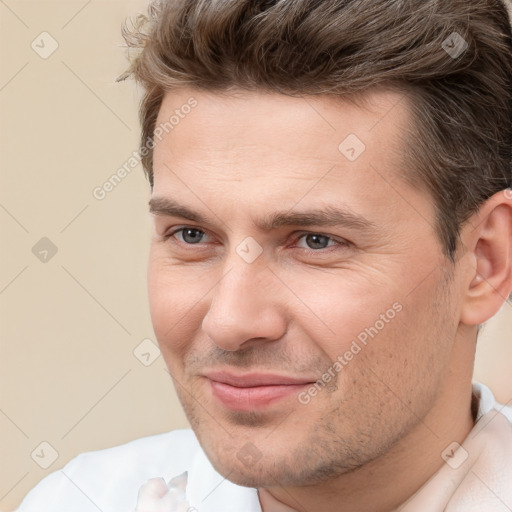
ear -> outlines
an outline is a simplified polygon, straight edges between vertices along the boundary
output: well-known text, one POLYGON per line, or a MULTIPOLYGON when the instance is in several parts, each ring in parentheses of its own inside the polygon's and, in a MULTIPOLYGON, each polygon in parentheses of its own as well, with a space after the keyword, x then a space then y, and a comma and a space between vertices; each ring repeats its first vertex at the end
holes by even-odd
POLYGON ((461 322, 468 325, 475 325, 482 324, 496 314, 508 298, 512 290, 512 190, 508 189, 495 194, 482 205, 479 211, 472 216, 461 231, 461 238, 465 252, 460 262, 463 266, 463 301, 461 305, 461 322))

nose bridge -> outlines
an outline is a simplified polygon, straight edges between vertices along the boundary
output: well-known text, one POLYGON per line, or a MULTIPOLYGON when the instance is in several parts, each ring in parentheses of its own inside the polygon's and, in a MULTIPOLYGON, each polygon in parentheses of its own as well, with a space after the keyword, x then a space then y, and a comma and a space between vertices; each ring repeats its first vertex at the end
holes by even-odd
POLYGON ((270 279, 271 273, 261 261, 250 263, 244 262, 236 253, 227 264, 228 269, 214 290, 212 300, 211 309, 218 308, 220 312, 227 309, 233 319, 236 315, 245 316, 248 323, 254 318, 256 312, 266 308, 270 305, 269 297, 267 293, 270 287, 270 279))
POLYGON ((212 295, 208 311, 203 320, 203 329, 210 339, 219 346, 227 350, 236 350, 247 340, 256 338, 277 339, 281 337, 286 329, 283 313, 280 308, 273 284, 274 277, 262 259, 249 263, 237 254, 233 253, 226 263, 227 271, 212 291, 212 295))
POLYGON ((258 284, 260 287, 264 286, 266 267, 261 261, 250 263, 241 260, 241 258, 235 253, 230 259, 227 265, 228 271, 225 276, 224 283, 218 283, 227 285, 228 290, 232 287, 234 291, 239 288, 242 290, 246 289, 250 290, 254 289, 258 284))

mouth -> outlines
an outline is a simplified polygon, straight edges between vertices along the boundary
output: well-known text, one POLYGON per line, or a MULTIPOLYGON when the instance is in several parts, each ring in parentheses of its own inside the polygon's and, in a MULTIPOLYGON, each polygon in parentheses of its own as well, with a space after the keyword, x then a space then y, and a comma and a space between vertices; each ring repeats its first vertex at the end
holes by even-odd
POLYGON ((275 374, 257 373, 235 374, 224 371, 211 371, 204 374, 209 382, 211 392, 215 400, 228 409, 240 411, 251 411, 266 408, 285 399, 293 398, 305 388, 315 382, 315 379, 307 378, 298 378, 290 376, 275 374))

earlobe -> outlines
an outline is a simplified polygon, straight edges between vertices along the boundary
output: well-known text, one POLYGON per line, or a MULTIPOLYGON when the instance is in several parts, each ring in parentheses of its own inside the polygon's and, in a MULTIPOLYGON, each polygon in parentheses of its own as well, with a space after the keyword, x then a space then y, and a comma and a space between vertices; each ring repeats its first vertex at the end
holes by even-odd
POLYGON ((474 248, 466 255, 463 272, 468 276, 468 284, 464 287, 465 293, 461 313, 461 322, 470 325, 476 325, 484 323, 497 313, 509 296, 512 289, 512 198, 505 193, 501 192, 491 197, 482 207, 467 226, 462 235, 466 247, 474 248))

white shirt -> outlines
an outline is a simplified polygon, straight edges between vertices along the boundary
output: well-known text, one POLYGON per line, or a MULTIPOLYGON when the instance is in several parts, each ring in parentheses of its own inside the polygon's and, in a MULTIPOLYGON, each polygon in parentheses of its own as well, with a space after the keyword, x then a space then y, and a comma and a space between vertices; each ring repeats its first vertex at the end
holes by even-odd
MULTIPOLYGON (((133 512, 136 507, 139 489, 150 479, 162 477, 166 482, 187 471, 186 497, 190 510, 201 512, 261 512, 257 489, 238 486, 227 480, 215 471, 200 446, 192 430, 177 430, 168 433, 141 438, 120 446, 94 452, 84 453, 71 460, 64 468, 49 475, 29 492, 16 512, 133 512)), ((445 510, 449 512, 510 512, 512 508, 512 408, 497 403, 491 391, 483 384, 473 383, 473 391, 478 401, 477 422, 462 446, 422 488, 399 509, 404 512, 436 512, 445 510)))

